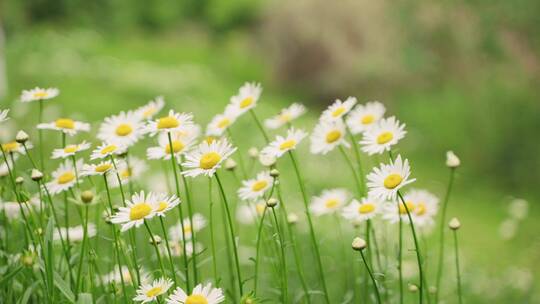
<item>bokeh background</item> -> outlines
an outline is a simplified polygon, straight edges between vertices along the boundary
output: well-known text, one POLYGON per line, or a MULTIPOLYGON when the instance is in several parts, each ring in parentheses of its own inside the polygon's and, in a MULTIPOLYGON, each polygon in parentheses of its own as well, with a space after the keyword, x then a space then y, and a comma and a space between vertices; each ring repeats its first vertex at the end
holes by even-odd
MULTIPOLYGON (((37 86, 56 86, 62 93, 48 109, 51 120, 62 114, 97 122, 106 116, 141 105, 158 95, 164 95, 169 105, 180 111, 193 111, 198 122, 204 124, 224 107, 228 100, 245 81, 259 81, 265 86, 258 112, 266 118, 291 102, 300 101, 311 109, 299 125, 311 130, 320 110, 337 98, 356 96, 360 102, 379 100, 387 106, 389 112, 407 124, 408 135, 400 145, 400 151, 411 159, 417 184, 442 196, 448 176, 444 163, 445 150, 454 150, 462 159, 450 205, 449 216, 459 216, 463 224, 461 232, 466 290, 470 302, 529 303, 540 301, 535 275, 540 273, 540 212, 538 208, 540 172, 540 95, 540 2, 528 0, 508 1, 446 1, 424 0, 374 1, 274 0, 186 0, 180 1, 106 0, 2 0, 0 6, 0 108, 12 107, 13 120, 0 129, 1 140, 11 137, 26 117, 35 117, 35 109, 17 103, 20 90, 37 86), (525 218, 517 219, 511 215, 511 202, 517 198, 527 200, 529 209, 525 218)), ((313 187, 330 187, 351 183, 349 173, 336 154, 330 161, 309 156, 303 149, 313 187)), ((244 138, 241 148, 263 144, 247 118, 235 126, 235 133, 244 138)))

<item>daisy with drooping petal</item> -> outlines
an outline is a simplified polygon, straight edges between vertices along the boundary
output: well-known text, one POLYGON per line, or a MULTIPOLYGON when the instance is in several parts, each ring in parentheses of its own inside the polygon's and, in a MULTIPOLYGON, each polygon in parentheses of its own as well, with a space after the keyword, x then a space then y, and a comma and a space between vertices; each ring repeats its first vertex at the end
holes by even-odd
POLYGON ((149 133, 151 137, 157 134, 157 133, 166 132, 185 131, 190 128, 193 124, 193 115, 190 113, 177 113, 170 109, 168 116, 161 117, 156 120, 152 120, 148 121, 144 129, 144 133, 149 133))
POLYGON ((144 191, 139 192, 141 193, 136 193, 132 196, 131 200, 127 202, 125 207, 120 207, 118 212, 111 218, 111 222, 117 224, 122 224, 121 231, 123 232, 133 227, 138 227, 143 224, 145 219, 149 219, 156 215, 155 211, 157 208, 154 195, 151 192, 145 195, 144 191))
POLYGON ((164 99, 162 96, 158 96, 153 100, 149 101, 146 105, 142 106, 135 110, 135 115, 141 120, 145 120, 152 119, 158 112, 162 110, 165 104, 164 99))
POLYGON ((84 164, 81 171, 81 177, 87 176, 102 175, 103 175, 113 170, 114 170, 113 164, 109 161, 103 161, 98 164, 84 164))
POLYGON ((346 122, 349 128, 353 134, 361 133, 369 129, 379 122, 379 120, 382 119, 386 110, 383 104, 377 101, 372 101, 362 105, 357 105, 351 112, 348 116, 346 122))
POLYGON ((288 107, 281 110, 278 115, 265 120, 265 126, 270 129, 278 129, 284 125, 288 124, 302 115, 306 112, 305 106, 299 103, 293 103, 288 107))
POLYGON ((125 147, 118 145, 114 143, 102 143, 102 144, 92 151, 90 158, 91 160, 107 158, 111 155, 116 155, 121 154, 125 151, 125 147))
POLYGON ((66 146, 66 147, 59 149, 54 149, 52 153, 52 159, 65 158, 70 157, 81 151, 88 150, 86 149, 90 148, 90 144, 85 141, 81 142, 83 143, 77 144, 71 144, 66 146))
POLYGON ((28 90, 23 90, 22 94, 21 95, 21 102, 30 102, 35 101, 46 100, 51 99, 59 95, 59 90, 56 88, 49 88, 45 89, 37 87, 36 88, 28 90))
POLYGON ((160 296, 166 293, 173 284, 172 279, 161 278, 155 280, 150 284, 142 284, 137 291, 137 295, 132 299, 135 301, 146 303, 157 300, 156 299, 160 296))
POLYGON ((8 120, 9 119, 8 114, 10 110, 8 109, 4 109, 6 110, 0 110, 0 122, 3 122, 8 120))
POLYGON ((242 181, 243 186, 238 190, 238 194, 241 199, 245 200, 249 200, 256 199, 264 195, 264 194, 272 185, 273 179, 270 175, 269 171, 265 171, 259 173, 256 178, 242 181))
POLYGON ((261 151, 261 154, 278 158, 280 157, 288 151, 296 149, 297 145, 308 135, 305 131, 298 129, 291 128, 287 132, 287 136, 283 137, 278 135, 274 141, 273 141, 266 147, 261 151))
POLYGON ((169 142, 168 133, 163 133, 159 134, 158 139, 158 146, 147 148, 147 155, 148 159, 161 159, 170 160, 172 153, 177 157, 187 152, 195 143, 196 138, 200 135, 200 127, 196 125, 193 125, 185 131, 173 132, 171 134, 172 150, 169 142))
POLYGON ((138 116, 134 112, 128 111, 130 112, 125 112, 105 118, 98 131, 97 138, 104 142, 115 143, 122 146, 129 147, 136 143, 141 138, 142 134, 143 125, 138 116))
MULTIPOLYGON (((138 158, 131 156, 127 156, 129 159, 129 167, 127 160, 123 159, 117 162, 117 166, 118 172, 122 185, 128 184, 130 181, 134 181, 138 178, 146 171, 147 167, 146 163, 142 160, 138 158)), ((118 177, 115 175, 109 174, 111 175, 107 175, 107 180, 111 188, 119 187, 118 177)))
POLYGON ((232 155, 237 150, 230 145, 226 139, 221 139, 219 140, 215 140, 210 143, 204 141, 199 144, 199 146, 192 151, 186 154, 186 160, 182 165, 187 169, 182 172, 183 175, 188 176, 195 177, 202 174, 211 177, 213 176, 217 169, 221 167, 222 162, 232 155))
POLYGON ((165 193, 155 193, 154 196, 156 204, 156 208, 155 211, 157 216, 164 217, 166 212, 167 212, 172 209, 176 206, 180 204, 180 199, 178 198, 174 195, 170 196, 165 193))
POLYGON ((334 122, 324 121, 320 121, 315 128, 310 138, 311 142, 310 152, 316 154, 326 154, 332 150, 339 145, 342 145, 349 148, 349 145, 345 139, 346 131, 344 123, 340 120, 334 122))
POLYGON ((80 131, 87 132, 90 130, 90 125, 87 123, 76 121, 72 119, 66 118, 61 118, 49 123, 41 123, 37 125, 37 129, 43 129, 61 131, 66 134, 72 136, 76 134, 80 131))
POLYGON ((335 212, 341 209, 347 202, 349 198, 350 194, 344 189, 330 189, 322 191, 321 195, 313 197, 310 206, 310 210, 314 215, 319 216, 335 212))
POLYGON ((214 116, 210 122, 207 126, 206 131, 206 136, 213 136, 218 137, 222 136, 225 131, 235 122, 238 117, 240 113, 236 108, 228 107, 224 113, 214 116))
MULTIPOLYGON (((77 226, 71 227, 65 228, 67 227, 60 227, 60 233, 57 229, 53 231, 53 241, 57 241, 61 240, 60 235, 64 241, 69 234, 70 241, 75 242, 79 242, 83 240, 84 234, 84 228, 81 224, 77 226)), ((87 237, 90 238, 94 237, 96 234, 96 228, 94 223, 88 223, 87 230, 87 237)))
POLYGON ((343 208, 342 213, 343 217, 348 220, 354 223, 359 223, 371 219, 381 212, 384 208, 384 202, 378 198, 367 196, 369 197, 363 198, 360 203, 357 199, 353 199, 351 203, 343 208))
POLYGON ((386 151, 389 151, 393 145, 397 144, 400 139, 404 138, 406 132, 404 129, 406 124, 402 124, 393 116, 385 119, 382 119, 375 125, 364 133, 363 138, 360 142, 362 146, 362 150, 370 155, 376 154, 380 154, 386 151))
POLYGON ((392 201, 396 200, 398 190, 402 188, 402 187, 415 181, 417 179, 410 179, 410 167, 407 158, 403 161, 400 154, 396 159, 388 164, 382 164, 378 167, 373 168, 372 172, 367 175, 367 184, 369 192, 369 196, 373 196, 384 200, 384 199, 392 201))
MULTIPOLYGON (((52 172, 52 177, 50 182, 46 183, 47 190, 53 195, 60 193, 69 189, 73 187, 76 183, 76 172, 71 161, 67 159, 65 162, 60 164, 56 170, 52 172)), ((76 162, 77 169, 79 172, 83 164, 81 159, 76 162)))
POLYGON ((187 295, 187 294, 182 288, 178 287, 166 300, 167 304, 217 304, 225 301, 225 297, 223 291, 219 288, 213 288, 211 282, 206 285, 198 284, 192 291, 191 295, 187 295))
POLYGON ((171 239, 177 241, 182 241, 184 235, 186 240, 190 240, 192 236, 193 232, 197 232, 201 230, 206 226, 207 222, 205 218, 202 214, 196 213, 193 216, 193 223, 191 223, 189 217, 185 218, 180 224, 180 222, 173 226, 169 228, 169 234, 171 239), (183 229, 183 234, 181 233, 183 229))
MULTIPOLYGON (((17 153, 22 155, 26 154, 26 152, 23 145, 15 141, 11 142, 10 142, 2 144, 3 149, 6 154, 13 153, 17 153)), ((33 148, 33 146, 31 142, 27 141, 25 144, 27 149, 29 150, 33 148)))
POLYGON ((245 83, 239 90, 238 94, 231 97, 229 106, 230 108, 225 110, 228 110, 236 112, 240 115, 255 107, 259 99, 262 92, 262 87, 260 83, 245 83))
POLYGON ((320 120, 330 121, 334 121, 339 120, 347 114, 354 106, 357 102, 357 99, 354 97, 348 97, 344 102, 338 99, 323 112, 320 118, 320 120))

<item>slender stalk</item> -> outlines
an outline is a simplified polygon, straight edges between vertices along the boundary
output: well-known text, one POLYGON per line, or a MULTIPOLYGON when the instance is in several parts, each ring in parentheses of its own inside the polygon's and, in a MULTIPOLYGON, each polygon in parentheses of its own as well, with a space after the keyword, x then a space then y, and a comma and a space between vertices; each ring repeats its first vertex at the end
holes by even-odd
POLYGON ((81 246, 81 249, 79 257, 79 261, 76 280, 75 291, 76 295, 78 295, 78 292, 80 287, 82 268, 84 258, 86 251, 87 240, 88 236, 87 237, 88 229, 87 231, 88 219, 88 205, 84 206, 84 211, 83 232, 83 238, 81 246))
POLYGON ((225 194, 224 189, 218 174, 216 171, 215 176, 217 181, 224 204, 226 212, 228 222, 229 230, 232 240, 233 248, 233 252, 235 260, 237 276, 239 286, 240 296, 244 295, 243 294, 243 290, 241 274, 237 247, 236 240, 233 223, 227 199, 225 194))
POLYGON ((351 140, 355 157, 358 166, 358 170, 359 182, 363 190, 361 193, 363 194, 361 195, 365 195, 367 191, 362 168, 361 159, 359 151, 359 146, 357 141, 352 133, 346 123, 345 124, 347 133, 348 133, 351 140))
POLYGON ((265 130, 261 123, 257 117, 253 109, 250 109, 249 112, 253 119, 256 123, 256 124, 264 138, 266 143, 270 142, 269 141, 269 139, 268 135, 265 130))
POLYGON ((368 273, 370 277, 374 287, 376 295, 377 301, 377 303, 381 304, 381 300, 378 286, 373 274, 367 261, 364 255, 363 250, 360 250, 360 253, 365 266, 368 273))
POLYGON ((149 235, 151 239, 153 247, 154 247, 155 251, 158 261, 161 271, 161 275, 165 277, 166 275, 165 269, 163 264, 159 250, 159 248, 154 236, 146 220, 144 220, 144 224, 149 235))
POLYGON ((341 145, 338 147, 343 156, 352 172, 354 180, 355 180, 355 184, 358 196, 361 197, 362 197, 363 190, 362 192, 362 186, 353 164, 343 147, 341 145))
MULTIPOLYGON (((40 156, 40 160, 41 166, 40 168, 42 172, 45 172, 44 150, 43 141, 43 131, 42 129, 38 129, 39 144, 40 156)), ((43 109, 44 105, 43 104, 43 100, 39 100, 39 113, 38 122, 40 125, 43 121, 43 109)))
MULTIPOLYGON (((365 279, 365 283, 364 288, 365 286, 364 292, 365 302, 367 302, 368 291, 369 291, 368 275, 371 275, 369 268, 368 270, 365 279)), ((371 244, 370 239, 370 234, 369 232, 371 224, 370 220, 366 220, 366 240, 367 244, 371 244)), ((367 246, 367 256, 368 254, 367 261, 368 261, 366 265, 372 267, 371 258, 371 246, 367 246)), ((362 258, 364 258, 363 250, 362 252, 361 250, 362 258)))
POLYGON ((299 186, 301 191, 306 215, 308 222, 310 233, 311 241, 314 248, 315 256, 317 263, 318 269, 321 279, 325 301, 326 303, 330 303, 326 282, 325 275, 323 269, 321 257, 319 247, 316 238, 312 220, 309 209, 308 202, 307 194, 305 189, 304 182, 297 163, 295 155, 293 151, 289 151, 289 155, 293 164, 299 186))
MULTIPOLYGON (((186 177, 182 173, 181 175, 184 188, 188 210, 188 215, 191 227, 193 225, 193 206, 191 196, 191 194, 186 177)), ((196 286, 198 283, 198 279, 197 256, 197 252, 194 251, 194 253, 192 256, 193 281, 193 285, 196 286)), ((196 247, 196 231, 192 229, 191 234, 191 238, 192 248, 195 249, 196 247)), ((183 169, 181 164, 179 164, 180 172, 181 174, 183 169)))
MULTIPOLYGON (((401 216, 401 214, 399 214, 399 235, 398 248, 399 246, 398 253, 398 265, 399 285, 399 289, 400 293, 399 296, 400 300, 400 304, 403 304, 404 297, 403 286, 403 254, 402 248, 403 246, 403 220, 401 216)), ((399 202, 398 205, 399 207, 399 202)))
POLYGON ((280 245, 281 252, 282 266, 283 267, 281 271, 282 273, 282 295, 283 303, 288 303, 288 272, 285 252, 285 248, 284 237, 281 230, 278 219, 276 215, 275 208, 271 208, 274 221, 280 245))
POLYGON ((454 241, 455 245, 455 262, 456 266, 457 286, 458 294, 459 304, 463 303, 462 297, 461 278, 460 271, 459 254, 458 241, 457 234, 457 230, 453 230, 454 241))
MULTIPOLYGON (((245 165, 243 159, 243 155, 238 150, 238 160, 242 174, 244 179, 247 178, 247 173, 245 165)), ((235 141, 231 130, 229 129, 231 128, 229 128, 226 129, 227 133, 228 134, 232 144, 235 146, 237 146, 235 143, 235 141)))
POLYGON ((444 237, 446 221, 446 215, 448 204, 449 199, 453 184, 455 172, 455 168, 450 168, 450 176, 449 178, 445 196, 443 201, 441 213, 441 217, 439 227, 439 245, 438 264, 437 269, 435 299, 435 303, 438 303, 439 297, 440 283, 441 285, 444 262, 444 237))
POLYGON ((168 237, 164 223, 163 217, 159 216, 160 224, 164 237, 168 256, 172 273, 173 281, 175 285, 176 286, 177 286, 176 275, 175 267, 174 266, 174 262, 171 254, 169 242, 168 237))
POLYGON ((214 283, 217 287, 218 282, 217 267, 217 258, 215 241, 214 230, 214 221, 213 217, 214 205, 212 191, 212 179, 210 178, 208 179, 209 183, 209 202, 210 204, 209 209, 210 235, 211 237, 212 263, 214 282, 214 283))
POLYGON ((260 219, 257 232, 256 253, 255 267, 254 274, 254 295, 257 296, 258 286, 258 279, 260 259, 260 255, 261 249, 260 250, 261 243, 263 226, 267 208, 264 208, 263 213, 260 219))

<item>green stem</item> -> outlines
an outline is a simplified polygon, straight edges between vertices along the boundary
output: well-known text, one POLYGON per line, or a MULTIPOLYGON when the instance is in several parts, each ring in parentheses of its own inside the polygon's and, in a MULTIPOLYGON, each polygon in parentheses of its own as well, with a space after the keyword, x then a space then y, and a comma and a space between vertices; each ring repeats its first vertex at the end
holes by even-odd
POLYGON ((457 282, 457 286, 458 294, 459 304, 463 303, 462 297, 461 278, 460 271, 459 254, 458 241, 457 234, 457 230, 453 230, 455 246, 455 260, 456 268, 457 282))
MULTIPOLYGON (((42 129, 38 129, 40 156, 40 160, 41 166, 40 168, 42 172, 45 172, 44 150, 43 141, 43 131, 42 129)), ((39 100, 39 116, 38 118, 39 122, 37 123, 41 124, 43 121, 43 100, 39 100)))
POLYGON ((275 226, 276 226, 276 230, 277 232, 280 245, 281 252, 282 266, 283 267, 282 272, 282 295, 283 303, 288 303, 288 272, 285 251, 285 246, 284 239, 275 210, 274 208, 271 208, 275 226))
POLYGON ((354 136, 350 130, 346 123, 345 124, 347 132, 348 133, 351 140, 355 157, 358 166, 358 170, 359 182, 363 191, 361 192, 362 194, 361 196, 365 195, 367 191, 362 168, 361 160, 358 143, 354 137, 354 136))
POLYGON ((174 267, 174 263, 170 249, 168 237, 164 223, 163 217, 159 216, 160 223, 162 231, 164 236, 167 252, 169 260, 172 273, 172 275, 175 286, 177 286, 176 276, 176 272, 174 267))
MULTIPOLYGON (((399 282, 400 300, 400 304, 403 304, 404 297, 403 286, 403 271, 402 267, 403 261, 403 254, 402 250, 403 244, 403 221, 401 216, 402 215, 398 213, 399 219, 399 237, 398 262, 399 282)), ((399 209, 399 202, 398 204, 398 211, 399 209)))
MULTIPOLYGON (((238 160, 242 174, 244 179, 247 178, 247 173, 245 165, 243 160, 243 156, 241 152, 240 154, 240 150, 239 148, 238 156, 238 160)), ((228 128, 226 129, 229 136, 231 142, 234 146, 238 147, 239 146, 235 144, 235 141, 231 130, 229 129, 231 128, 228 128)))
POLYGON ((210 211, 209 209, 210 234, 211 238, 212 256, 212 265, 213 269, 214 285, 218 286, 217 285, 218 283, 217 266, 217 258, 215 240, 214 232, 214 228, 213 211, 214 205, 212 191, 212 180, 213 179, 209 178, 209 199, 210 207, 209 205, 210 211))
POLYGON ((88 205, 84 206, 84 212, 83 233, 83 238, 81 246, 81 250, 79 258, 79 262, 78 266, 76 283, 75 288, 75 292, 77 296, 78 294, 80 286, 80 285, 82 269, 83 262, 85 253, 86 253, 87 236, 88 230, 87 231, 88 219, 88 205))
POLYGON ((160 266, 162 276, 165 277, 166 275, 165 269, 163 264, 159 250, 158 244, 156 243, 154 235, 151 230, 146 220, 144 220, 144 224, 149 235, 151 239, 153 247, 154 247, 156 255, 157 255, 158 262, 160 266))
POLYGON ((442 206, 440 223, 439 230, 439 246, 438 265, 437 270, 435 298, 435 303, 438 303, 440 286, 442 280, 442 276, 444 263, 444 236, 446 221, 446 215, 448 203, 454 180, 455 168, 450 168, 450 175, 445 196, 443 202, 442 206))
POLYGON ((377 301, 377 303, 381 304, 381 300, 378 286, 377 285, 376 281, 372 272, 368 264, 364 255, 363 250, 360 250, 360 253, 365 266, 368 273, 370 277, 374 287, 376 295, 377 301))
POLYGON ((355 184, 358 196, 361 197, 362 197, 362 192, 363 194, 361 183, 355 169, 353 164, 343 147, 341 145, 338 147, 343 156, 352 172, 354 180, 355 180, 355 184))
MULTIPOLYGON (((192 229, 191 235, 191 239, 192 247, 194 250, 192 257, 192 262, 193 276, 194 274, 193 280, 193 284, 195 287, 198 283, 198 278, 197 257, 197 253, 195 249, 196 247, 196 231, 192 229)), ((182 181, 184 188, 188 210, 189 221, 191 226, 193 226, 193 206, 191 196, 191 194, 186 177, 182 174, 181 175, 182 181)), ((179 163, 180 173, 182 173, 183 167, 179 163)))
POLYGON ((269 143, 269 137, 261 123, 257 117, 253 109, 251 109, 249 110, 250 114, 256 123, 256 124, 264 138, 266 143, 269 143))
POLYGON ((262 236, 262 232, 267 209, 265 208, 259 222, 257 234, 256 251, 256 255, 254 275, 254 295, 257 296, 258 286, 258 276, 260 260, 260 254, 261 250, 260 249, 262 236))

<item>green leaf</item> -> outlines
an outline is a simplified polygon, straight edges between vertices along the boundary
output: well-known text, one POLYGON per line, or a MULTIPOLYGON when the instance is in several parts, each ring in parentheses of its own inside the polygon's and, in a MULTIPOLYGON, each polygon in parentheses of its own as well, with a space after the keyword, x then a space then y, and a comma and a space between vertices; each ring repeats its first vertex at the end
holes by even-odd
POLYGON ((23 266, 19 265, 19 266, 0 279, 0 286, 6 286, 3 284, 6 284, 12 278, 20 272, 23 268, 23 266))
POLYGON ((54 283, 55 285, 60 291, 71 303, 75 303, 75 297, 73 293, 70 289, 69 286, 62 278, 57 272, 54 272, 54 283))
POLYGON ((25 304, 29 301, 30 297, 32 294, 34 290, 34 289, 39 282, 40 281, 37 281, 32 284, 31 284, 29 288, 28 287, 18 303, 21 304, 25 304))

